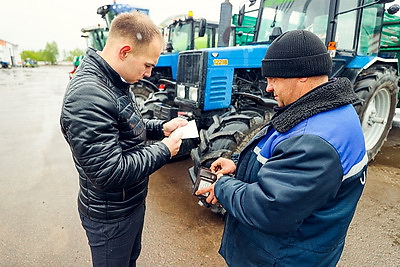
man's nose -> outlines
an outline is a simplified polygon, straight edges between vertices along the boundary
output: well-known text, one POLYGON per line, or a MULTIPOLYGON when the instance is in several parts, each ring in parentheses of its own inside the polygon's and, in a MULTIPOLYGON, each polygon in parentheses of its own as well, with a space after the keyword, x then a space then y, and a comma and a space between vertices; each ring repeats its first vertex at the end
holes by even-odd
POLYGON ((144 73, 144 77, 150 77, 151 75, 152 70, 150 69, 151 70, 146 70, 144 73))
POLYGON ((267 83, 266 90, 268 92, 272 92, 273 91, 273 87, 269 84, 271 83, 267 83))

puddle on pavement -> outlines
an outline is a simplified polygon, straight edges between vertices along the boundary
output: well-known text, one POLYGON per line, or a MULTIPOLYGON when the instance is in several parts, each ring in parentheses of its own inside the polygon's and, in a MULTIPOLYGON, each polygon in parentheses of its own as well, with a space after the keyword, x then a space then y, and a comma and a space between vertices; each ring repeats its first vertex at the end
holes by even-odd
POLYGON ((387 140, 384 144, 381 150, 376 157, 374 163, 375 163, 391 167, 400 168, 400 128, 392 128, 390 132, 389 133, 387 140))
POLYGON ((26 69, 19 67, 13 67, 15 68, 7 69, 1 69, 0 72, 0 86, 3 86, 12 87, 12 88, 24 85, 25 81, 32 76, 33 69, 26 69))

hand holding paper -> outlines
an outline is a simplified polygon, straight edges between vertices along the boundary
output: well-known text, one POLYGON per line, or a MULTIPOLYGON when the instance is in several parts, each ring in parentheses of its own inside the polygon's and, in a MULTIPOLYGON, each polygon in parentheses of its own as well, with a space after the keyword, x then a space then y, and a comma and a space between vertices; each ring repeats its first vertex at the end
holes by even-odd
POLYGON ((187 125, 188 121, 187 120, 182 118, 177 117, 173 119, 165 123, 164 123, 163 127, 164 135, 166 136, 170 136, 171 133, 178 128, 183 126, 187 125))
POLYGON ((197 126, 195 120, 190 120, 187 125, 177 128, 176 130, 171 133, 174 134, 182 133, 182 139, 195 138, 199 137, 197 126))

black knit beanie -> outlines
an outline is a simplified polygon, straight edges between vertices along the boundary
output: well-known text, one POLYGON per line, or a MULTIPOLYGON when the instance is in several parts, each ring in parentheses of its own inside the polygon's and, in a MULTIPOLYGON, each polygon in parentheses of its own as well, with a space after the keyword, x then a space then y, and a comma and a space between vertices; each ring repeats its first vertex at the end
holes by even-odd
POLYGON ((314 34, 305 30, 292 30, 284 33, 274 40, 269 47, 262 62, 262 73, 263 77, 283 78, 306 77, 325 75, 329 75, 332 68, 332 60, 323 42, 314 34))

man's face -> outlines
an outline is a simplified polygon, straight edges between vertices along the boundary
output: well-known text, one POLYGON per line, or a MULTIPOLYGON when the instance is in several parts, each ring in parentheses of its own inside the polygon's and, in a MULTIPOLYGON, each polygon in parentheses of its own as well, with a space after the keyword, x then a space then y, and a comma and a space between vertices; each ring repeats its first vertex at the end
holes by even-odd
POLYGON ((268 84, 266 90, 268 92, 273 93, 275 99, 278 103, 278 106, 281 107, 288 105, 300 98, 301 92, 298 87, 299 85, 299 78, 267 78, 267 82, 268 84))
POLYGON ((157 63, 162 49, 161 42, 159 39, 155 38, 150 44, 147 48, 143 49, 143 52, 139 52, 134 50, 135 48, 128 52, 126 59, 122 61, 123 66, 121 76, 123 79, 129 83, 134 83, 140 80, 145 77, 150 77, 152 69, 157 63))

